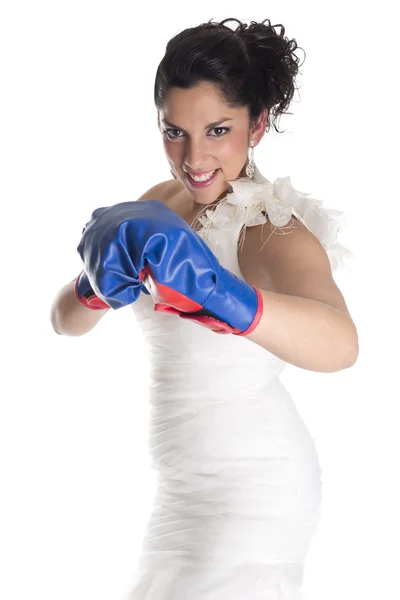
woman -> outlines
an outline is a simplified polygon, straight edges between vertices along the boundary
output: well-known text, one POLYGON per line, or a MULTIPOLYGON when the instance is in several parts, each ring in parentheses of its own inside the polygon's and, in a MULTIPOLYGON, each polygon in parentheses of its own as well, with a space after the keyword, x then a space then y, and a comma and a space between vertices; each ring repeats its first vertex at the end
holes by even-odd
POLYGON ((341 215, 293 188, 289 176, 270 183, 254 164, 254 150, 270 126, 271 115, 281 115, 293 97, 298 64, 295 41, 287 39, 268 22, 245 24, 231 18, 218 23, 211 22, 183 31, 169 41, 155 78, 155 102, 166 154, 174 179, 155 185, 137 201, 97 209, 85 227, 78 249, 85 266, 81 274, 60 292, 53 305, 52 320, 56 332, 76 336, 90 331, 108 310, 130 305, 150 347, 152 355, 150 445, 153 467, 158 471, 158 489, 143 545, 143 550, 129 598, 133 600, 300 600, 305 558, 318 523, 321 497, 321 472, 312 438, 279 377, 286 363, 323 373, 352 367, 358 356, 357 330, 331 273, 350 253, 336 241, 341 215), (230 21, 238 22, 235 31, 225 24, 230 21))

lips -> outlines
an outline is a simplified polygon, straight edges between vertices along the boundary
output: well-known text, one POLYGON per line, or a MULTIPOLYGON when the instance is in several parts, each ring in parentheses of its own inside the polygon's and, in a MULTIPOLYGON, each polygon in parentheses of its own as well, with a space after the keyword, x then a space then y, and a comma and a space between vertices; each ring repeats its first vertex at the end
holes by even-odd
MULTIPOLYGON (((188 172, 185 172, 186 179, 191 187, 194 188, 199 188, 208 187, 208 186, 213 184, 216 179, 218 175, 219 169, 216 169, 213 175, 204 181, 197 181, 192 178, 188 172)), ((202 173, 210 173, 206 171, 202 173)))

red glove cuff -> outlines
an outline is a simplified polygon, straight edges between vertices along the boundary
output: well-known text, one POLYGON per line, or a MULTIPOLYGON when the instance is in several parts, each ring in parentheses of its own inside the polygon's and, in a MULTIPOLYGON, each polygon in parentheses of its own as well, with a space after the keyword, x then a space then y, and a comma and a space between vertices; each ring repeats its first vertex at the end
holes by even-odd
POLYGON ((247 336, 258 326, 263 312, 263 299, 261 293, 255 286, 254 288, 257 294, 258 304, 258 308, 253 321, 249 328, 244 332, 232 327, 228 324, 208 315, 199 315, 183 312, 166 304, 158 303, 155 304, 155 311, 178 315, 182 318, 190 320, 213 331, 213 332, 221 334, 232 334, 240 336, 247 336))
POLYGON ((78 300, 81 304, 87 308, 94 310, 102 310, 112 308, 108 304, 94 294, 93 290, 90 288, 84 295, 80 296, 78 290, 78 285, 80 276, 83 271, 75 278, 75 284, 74 288, 75 294, 78 300))

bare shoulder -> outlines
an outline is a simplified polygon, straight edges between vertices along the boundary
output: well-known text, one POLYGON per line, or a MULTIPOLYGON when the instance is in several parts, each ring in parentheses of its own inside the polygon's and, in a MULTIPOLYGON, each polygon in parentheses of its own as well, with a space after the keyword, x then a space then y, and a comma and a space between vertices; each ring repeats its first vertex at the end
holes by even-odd
POLYGON ((140 200, 149 200, 151 199, 160 201, 164 203, 168 203, 180 192, 182 187, 180 183, 174 179, 161 182, 155 185, 148 190, 137 199, 140 200))
POLYGON ((345 300, 333 277, 330 262, 326 251, 317 237, 293 215, 287 226, 280 228, 274 227, 269 221, 265 224, 249 228, 246 232, 244 247, 239 262, 243 275, 248 282, 264 289, 270 289, 278 293, 313 299, 328 304, 350 316, 345 300))
POLYGON ((240 269, 247 280, 258 286, 271 291, 276 291, 269 263, 265 256, 272 256, 276 251, 275 239, 284 234, 290 234, 292 229, 303 226, 293 214, 292 218, 287 227, 282 229, 273 226, 268 218, 266 223, 249 227, 244 227, 239 237, 238 258, 240 269))

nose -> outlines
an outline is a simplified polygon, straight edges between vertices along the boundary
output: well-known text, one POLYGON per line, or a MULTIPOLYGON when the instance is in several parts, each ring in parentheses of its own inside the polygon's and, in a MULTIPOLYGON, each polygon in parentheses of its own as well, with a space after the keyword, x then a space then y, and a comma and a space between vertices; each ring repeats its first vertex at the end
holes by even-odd
POLYGON ((201 140, 189 140, 185 147, 185 153, 184 160, 185 164, 189 170, 194 171, 200 171, 205 170, 209 167, 208 163, 208 159, 207 146, 205 141, 201 140))

